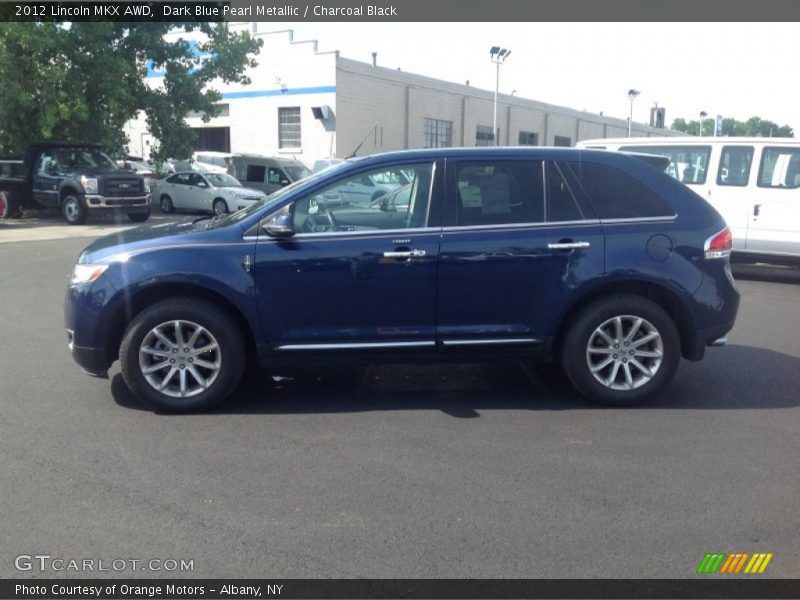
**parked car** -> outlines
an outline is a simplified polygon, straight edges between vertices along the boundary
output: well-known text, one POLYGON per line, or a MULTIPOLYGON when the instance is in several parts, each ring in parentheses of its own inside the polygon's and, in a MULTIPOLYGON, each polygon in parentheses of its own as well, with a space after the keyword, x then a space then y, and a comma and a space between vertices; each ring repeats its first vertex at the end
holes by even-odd
POLYGON ((282 188, 311 175, 311 171, 302 163, 294 159, 288 158, 276 158, 253 154, 234 154, 228 160, 228 173, 248 187, 261 190, 268 194, 275 192, 282 188))
POLYGON ((228 173, 228 160, 233 154, 223 152, 203 151, 193 153, 193 160, 199 167, 207 172, 224 173, 228 173))
POLYGON ((323 170, 328 168, 334 165, 340 164, 345 160, 340 158, 330 158, 326 159, 320 159, 315 161, 313 165, 313 172, 316 173, 323 170))
POLYGON ((213 212, 218 215, 242 209, 266 197, 264 193, 258 190, 244 188, 236 179, 226 174, 185 171, 171 175, 159 181, 153 191, 153 196, 158 202, 162 212, 170 213, 178 209, 213 212))
POLYGON ((118 167, 115 162, 104 153, 99 145, 49 142, 29 146, 22 159, 14 158, 1 161, 3 170, 11 175, 0 179, 0 192, 4 192, 7 215, 16 214, 25 206, 50 207, 59 209, 69 225, 84 224, 89 214, 126 214, 132 222, 142 222, 148 219, 150 212, 148 182, 140 175, 118 167))
POLYGON ((125 382, 137 397, 159 408, 174 411, 207 409, 227 397, 241 376, 246 354, 255 353, 269 369, 340 362, 538 360, 559 362, 570 381, 585 397, 607 404, 630 404, 654 395, 671 380, 681 358, 700 361, 707 346, 723 345, 735 321, 739 300, 730 271, 731 234, 720 215, 694 192, 644 161, 621 153, 555 148, 466 148, 405 151, 354 159, 303 180, 239 212, 206 220, 140 229, 95 241, 80 255, 65 299, 67 336, 73 357, 90 374, 102 375, 119 358, 125 382), (396 189, 397 202, 328 207, 323 198, 346 189, 353 182, 379 173, 403 174, 410 187, 396 189))
POLYGON ((628 152, 640 152, 664 156, 668 160, 667 173, 696 191, 722 214, 732 231, 734 256, 743 260, 778 262, 800 265, 800 141, 786 138, 704 137, 676 137, 627 138, 588 140, 577 143, 579 147, 596 148, 628 152))

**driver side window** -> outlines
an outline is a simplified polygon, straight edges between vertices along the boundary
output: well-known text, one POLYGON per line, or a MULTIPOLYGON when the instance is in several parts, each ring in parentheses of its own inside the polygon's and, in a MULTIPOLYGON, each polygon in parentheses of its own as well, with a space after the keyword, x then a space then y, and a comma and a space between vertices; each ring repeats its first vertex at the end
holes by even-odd
POLYGON ((325 234, 377 230, 388 230, 426 227, 432 186, 433 163, 401 164, 390 168, 383 167, 341 179, 320 191, 295 202, 293 209, 294 232, 302 234, 325 234), (377 183, 373 177, 378 174, 384 174, 386 183, 377 183))

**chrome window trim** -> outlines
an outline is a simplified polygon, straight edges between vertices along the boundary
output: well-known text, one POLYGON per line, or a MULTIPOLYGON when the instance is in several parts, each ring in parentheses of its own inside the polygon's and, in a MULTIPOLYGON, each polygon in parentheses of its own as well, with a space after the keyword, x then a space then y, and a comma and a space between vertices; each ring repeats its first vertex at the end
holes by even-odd
POLYGON ((589 219, 585 220, 572 221, 546 222, 513 223, 503 224, 481 225, 457 226, 448 226, 442 228, 444 232, 460 232, 470 230, 511 230, 535 228, 552 228, 562 226, 582 226, 597 225, 602 222, 598 219, 589 219))
POLYGON ((295 234, 292 238, 298 239, 325 237, 339 237, 341 236, 350 237, 362 235, 363 236, 382 236, 386 234, 394 235, 403 234, 440 232, 441 227, 422 227, 420 228, 405 228, 385 229, 365 230, 330 232, 321 232, 313 233, 307 232, 295 234))
POLYGON ((541 338, 511 338, 507 339, 499 338, 488 338, 486 339, 445 339, 441 340, 442 345, 447 347, 460 346, 492 345, 515 344, 524 344, 541 343, 541 338))
POLYGON ((646 222, 672 222, 677 218, 677 214, 669 216, 641 217, 633 218, 625 218, 603 219, 599 220, 603 224, 607 224, 611 225, 620 224, 646 222))
POLYGON ((367 239, 379 238, 387 236, 408 235, 441 235, 442 227, 427 227, 425 228, 391 229, 377 230, 348 231, 336 232, 299 233, 287 238, 273 238, 267 235, 253 236, 243 236, 242 240, 257 241, 284 242, 290 240, 310 240, 308 239, 328 240, 360 238, 367 239))
POLYGON ((370 342, 338 343, 322 343, 284 344, 278 346, 274 349, 283 351, 310 350, 360 349, 400 348, 431 348, 435 347, 435 341, 414 341, 410 342, 370 342))

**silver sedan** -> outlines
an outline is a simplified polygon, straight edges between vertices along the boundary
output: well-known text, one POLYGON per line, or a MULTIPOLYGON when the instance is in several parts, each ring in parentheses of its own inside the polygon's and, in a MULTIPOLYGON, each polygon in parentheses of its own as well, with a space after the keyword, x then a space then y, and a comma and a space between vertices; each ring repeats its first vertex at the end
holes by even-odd
POLYGON ((158 203, 163 213, 170 213, 178 209, 211 212, 218 214, 233 212, 246 207, 266 197, 262 191, 242 187, 238 180, 226 174, 186 171, 173 174, 159 181, 150 194, 158 203))

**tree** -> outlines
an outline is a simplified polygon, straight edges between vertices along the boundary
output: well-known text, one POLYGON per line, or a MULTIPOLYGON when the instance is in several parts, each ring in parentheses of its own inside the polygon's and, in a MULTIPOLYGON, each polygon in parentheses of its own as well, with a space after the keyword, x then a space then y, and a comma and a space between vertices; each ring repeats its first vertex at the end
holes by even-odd
MULTIPOLYGON (((731 118, 722 119, 722 130, 721 135, 728 136, 793 137, 793 129, 787 125, 779 126, 774 122, 754 116, 745 121, 741 121, 731 118)), ((697 119, 687 122, 684 118, 678 118, 673 121, 672 129, 698 135, 700 130, 700 123, 697 119)), ((703 120, 702 127, 703 135, 714 135, 715 119, 709 118, 703 120)))
POLYGON ((256 65, 254 55, 262 43, 245 32, 230 32, 227 23, 117 23, 113 22, 49 23, 22 23, 0 22, 0 43, 4 50, 0 57, 0 154, 19 153, 30 142, 42 140, 99 142, 116 155, 123 154, 128 141, 123 130, 124 125, 141 111, 145 114, 149 130, 159 142, 152 154, 155 159, 187 156, 192 153, 195 135, 187 125, 186 116, 190 112, 202 113, 205 121, 218 114, 221 95, 212 87, 219 82, 249 83, 245 70, 256 65), (187 40, 167 42, 163 35, 175 29, 201 33, 202 40, 197 44, 202 60, 187 40), (165 73, 162 86, 150 86, 145 80, 149 66, 165 73))

